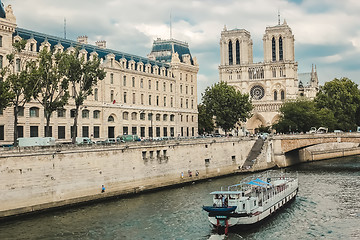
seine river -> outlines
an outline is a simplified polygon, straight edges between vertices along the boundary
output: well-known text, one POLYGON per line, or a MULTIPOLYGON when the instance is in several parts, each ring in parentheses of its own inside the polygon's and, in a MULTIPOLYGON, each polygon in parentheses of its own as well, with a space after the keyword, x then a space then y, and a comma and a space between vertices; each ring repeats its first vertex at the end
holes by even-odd
POLYGON ((229 236, 217 236, 208 222, 207 215, 200 207, 211 203, 211 199, 208 193, 221 187, 239 182, 246 175, 240 175, 222 178, 172 189, 168 189, 127 198, 113 200, 91 205, 39 214, 23 218, 0 222, 0 239, 143 239, 273 239, 360 239, 360 156, 358 156, 304 164, 286 169, 287 172, 298 173, 300 187, 298 197, 285 209, 281 211, 256 228, 234 232, 230 230, 229 236))

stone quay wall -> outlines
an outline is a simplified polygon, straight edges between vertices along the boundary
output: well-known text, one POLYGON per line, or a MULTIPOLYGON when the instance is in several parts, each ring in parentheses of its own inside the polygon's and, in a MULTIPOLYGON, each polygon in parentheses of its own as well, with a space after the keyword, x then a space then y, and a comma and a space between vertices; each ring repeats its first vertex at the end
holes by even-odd
POLYGON ((244 162, 256 140, 250 139, 235 138, 217 138, 186 140, 176 140, 160 142, 143 142, 104 146, 62 146, 13 149, 13 150, 0 150, 0 218, 41 210, 122 195, 136 193, 143 191, 209 178, 235 173, 244 162), (102 184, 107 189, 101 194, 102 184), (191 178, 188 173, 189 169, 193 173, 191 178), (195 176, 196 169, 200 175, 195 176), (180 177, 183 171, 184 177, 180 177))

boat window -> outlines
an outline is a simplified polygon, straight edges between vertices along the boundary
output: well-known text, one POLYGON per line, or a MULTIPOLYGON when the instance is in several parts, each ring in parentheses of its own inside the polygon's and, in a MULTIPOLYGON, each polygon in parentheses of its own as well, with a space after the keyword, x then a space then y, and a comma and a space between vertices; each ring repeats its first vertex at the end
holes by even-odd
POLYGON ((254 200, 254 206, 256 206, 256 200, 254 200))
POLYGON ((245 209, 245 202, 243 205, 243 209, 245 209))

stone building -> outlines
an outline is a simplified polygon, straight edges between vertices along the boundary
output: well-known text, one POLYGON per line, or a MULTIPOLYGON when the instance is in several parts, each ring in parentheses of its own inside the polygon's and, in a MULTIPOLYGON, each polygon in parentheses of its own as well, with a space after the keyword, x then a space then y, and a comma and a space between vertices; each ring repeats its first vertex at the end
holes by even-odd
POLYGON ((294 37, 291 29, 285 21, 281 25, 279 20, 278 25, 271 27, 267 27, 263 36, 264 62, 253 63, 253 44, 250 33, 244 29, 239 29, 227 30, 226 25, 221 33, 220 46, 220 50, 221 62, 219 68, 220 81, 224 81, 238 89, 243 93, 248 93, 252 100, 254 106, 253 115, 245 124, 245 128, 251 132, 260 126, 269 126, 276 122, 279 118, 279 109, 285 100, 290 99, 294 99, 300 96, 314 98, 318 89, 318 80, 316 70, 312 69, 312 72, 308 74, 301 74, 303 80, 299 81, 298 70, 298 64, 295 60, 294 37))
MULTIPOLYGON (((99 41, 94 45, 88 44, 88 36, 81 36, 75 41, 45 34, 17 27, 16 20, 10 5, 0 10, 0 59, 1 67, 7 64, 6 55, 12 51, 12 44, 21 39, 27 40, 26 50, 16 57, 16 66, 14 71, 18 71, 21 67, 21 60, 25 58, 36 58, 41 50, 46 46, 54 51, 70 51, 76 47, 89 58, 96 55, 101 59, 101 66, 106 70, 106 77, 95 86, 92 95, 88 97, 79 114, 77 136, 84 137, 89 137, 95 140, 115 137, 124 134, 136 134, 143 138, 162 137, 193 136, 197 135, 198 116, 197 109, 197 74, 199 68, 195 57, 191 55, 188 44, 174 39, 166 40, 158 39, 154 41, 152 51, 146 58, 106 48, 106 41, 99 41)), ((21 110, 17 129, 19 137, 43 137, 45 132, 45 120, 42 107, 34 100, 24 106, 21 110)), ((59 141, 70 142, 74 113, 74 102, 72 98, 64 108, 53 113, 51 120, 51 135, 59 141)), ((13 106, 0 111, 0 143, 11 143, 13 139, 14 123, 13 106)))

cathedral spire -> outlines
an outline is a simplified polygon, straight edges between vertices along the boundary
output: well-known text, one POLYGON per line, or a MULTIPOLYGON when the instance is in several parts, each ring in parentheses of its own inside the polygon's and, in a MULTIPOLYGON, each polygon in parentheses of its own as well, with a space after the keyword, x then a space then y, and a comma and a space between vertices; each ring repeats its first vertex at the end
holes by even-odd
POLYGON ((278 25, 280 25, 280 11, 278 9, 278 25))

